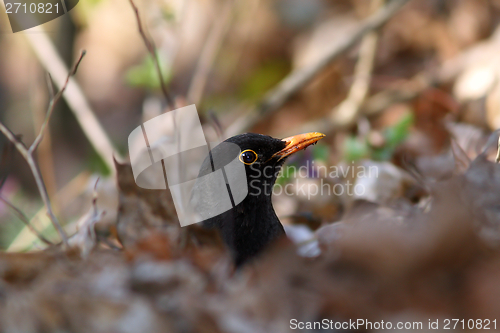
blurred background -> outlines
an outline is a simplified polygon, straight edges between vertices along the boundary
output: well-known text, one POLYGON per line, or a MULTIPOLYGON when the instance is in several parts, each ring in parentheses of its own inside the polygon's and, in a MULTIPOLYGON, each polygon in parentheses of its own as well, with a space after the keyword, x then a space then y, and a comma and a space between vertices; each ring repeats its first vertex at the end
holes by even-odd
MULTIPOLYGON (((500 21, 500 0, 411 0, 399 11, 394 11, 380 30, 371 30, 344 52, 330 59, 279 105, 268 102, 276 93, 275 87, 292 73, 314 67, 358 32, 359 28, 391 2, 380 0, 251 0, 135 0, 146 33, 154 42, 166 84, 179 105, 195 104, 207 129, 221 133, 223 138, 247 131, 282 137, 310 130, 325 132, 328 138, 290 160, 290 165, 300 166, 312 161, 319 165, 345 165, 349 163, 379 166, 382 178, 363 182, 368 192, 358 198, 350 195, 302 197, 298 195, 277 195, 274 207, 284 223, 304 223, 315 229, 323 223, 337 221, 357 198, 384 203, 400 200, 408 204, 418 202, 422 196, 420 186, 405 170, 416 169, 427 178, 441 179, 451 175, 454 165, 450 150, 450 138, 454 137, 472 158, 486 141, 488 133, 500 126, 500 59, 500 33, 497 28, 500 21)), ((80 216, 88 210, 96 178, 100 176, 99 205, 108 212, 105 219, 111 225, 116 219, 117 191, 110 156, 103 157, 104 147, 110 147, 118 159, 127 159, 127 135, 141 123, 168 110, 153 62, 138 31, 136 18, 129 2, 125 0, 81 0, 69 14, 35 28, 12 34, 4 8, 0 12, 0 120, 29 145, 34 139, 44 119, 51 93, 46 72, 51 72, 50 64, 62 61, 69 69, 83 48, 87 51, 75 77, 91 111, 101 124, 107 141, 100 142, 82 128, 89 125, 75 116, 75 110, 63 98, 57 104, 47 132, 36 156, 56 213, 71 231, 80 216), (40 42, 45 36, 49 37, 48 44, 40 42)), ((33 177, 26 163, 0 134, 0 172, 3 196, 18 207, 49 236, 55 235, 46 218, 33 177)), ((0 203, 0 249, 28 249, 35 240, 4 203, 0 203)), ((297 179, 304 183, 317 182, 319 176, 284 174, 277 183, 282 184, 297 179)), ((349 176, 326 179, 331 184, 345 182, 349 176)))

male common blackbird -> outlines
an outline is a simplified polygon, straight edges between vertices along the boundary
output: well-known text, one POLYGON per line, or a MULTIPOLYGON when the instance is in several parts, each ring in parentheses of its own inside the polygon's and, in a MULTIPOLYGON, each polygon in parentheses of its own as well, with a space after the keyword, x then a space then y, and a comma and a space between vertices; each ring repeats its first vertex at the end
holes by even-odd
MULTIPOLYGON (((281 167, 288 156, 313 144, 325 136, 324 134, 313 132, 282 139, 278 139, 263 135, 250 133, 235 136, 224 141, 238 145, 241 152, 237 151, 239 161, 245 165, 246 181, 248 188, 248 193, 244 200, 227 211, 204 221, 204 226, 219 229, 222 238, 230 250, 237 268, 256 256, 273 241, 286 234, 273 208, 271 200, 272 190, 278 174, 281 167)), ((230 156, 222 144, 211 149, 211 156, 206 158, 201 168, 199 178, 213 171, 213 160, 222 160, 229 161, 234 160, 235 156, 230 156)))

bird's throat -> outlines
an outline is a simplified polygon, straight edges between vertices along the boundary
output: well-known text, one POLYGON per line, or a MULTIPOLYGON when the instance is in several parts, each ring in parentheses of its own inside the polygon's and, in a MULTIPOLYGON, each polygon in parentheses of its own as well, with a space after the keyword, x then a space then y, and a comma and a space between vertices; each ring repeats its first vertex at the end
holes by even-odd
POLYGON ((277 216, 273 208, 270 194, 252 195, 250 192, 246 199, 225 215, 219 226, 224 240, 229 247, 234 257, 236 266, 239 266, 244 263, 249 259, 258 255, 263 251, 275 240, 285 235, 284 229, 277 216))

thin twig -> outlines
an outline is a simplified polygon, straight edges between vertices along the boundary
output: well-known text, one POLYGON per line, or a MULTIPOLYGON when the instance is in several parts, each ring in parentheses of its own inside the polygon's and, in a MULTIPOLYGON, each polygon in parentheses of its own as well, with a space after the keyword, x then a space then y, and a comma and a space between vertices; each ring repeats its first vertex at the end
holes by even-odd
POLYGON ((239 47, 233 50, 234 54, 232 63, 230 67, 227 71, 229 74, 224 80, 221 84, 221 86, 226 86, 228 83, 233 82, 234 78, 241 74, 238 69, 241 64, 241 61, 247 50, 247 46, 250 42, 253 30, 255 25, 254 20, 258 15, 258 11, 260 7, 262 0, 255 0, 248 2, 239 2, 240 8, 237 8, 236 10, 245 12, 246 22, 240 27, 241 31, 239 41, 239 47))
MULTIPOLYGON (((372 31, 364 36, 361 42, 358 59, 354 71, 354 81, 345 100, 332 110, 330 120, 337 127, 347 127, 355 124, 359 114, 362 105, 368 95, 376 53, 378 41, 378 31, 372 31)), ((385 0, 371 0, 371 5, 372 13, 384 5, 385 0)))
POLYGON ((19 209, 5 198, 4 197, 0 195, 0 201, 2 201, 3 202, 13 210, 15 214, 28 228, 31 231, 44 243, 48 245, 55 245, 47 239, 37 230, 32 226, 28 217, 19 209))
POLYGON ((64 243, 67 244, 67 236, 53 213, 52 207, 49 200, 46 188, 41 176, 40 172, 33 156, 28 150, 24 144, 20 141, 17 138, 4 124, 0 122, 0 130, 14 145, 18 151, 23 157, 27 162, 35 179, 39 192, 47 210, 47 213, 52 223, 60 235, 64 243))
MULTIPOLYGON (((398 79, 397 84, 392 86, 369 97, 363 102, 360 108, 360 113, 367 117, 371 117, 376 115, 385 110, 392 105, 409 101, 415 98, 427 90, 433 87, 452 82, 463 70, 468 65, 475 59, 476 49, 473 47, 450 59, 439 65, 429 68, 418 73, 411 78, 403 81, 398 79)), ((327 118, 315 119, 299 126, 290 128, 280 134, 281 136, 286 137, 299 132, 317 131, 322 132, 327 132, 338 129, 335 125, 329 122, 327 118)))
POLYGON ((499 135, 497 146, 497 152, 495 160, 497 164, 498 163, 500 162, 500 137, 499 135))
MULTIPOLYGON (((115 171, 112 157, 114 152, 113 144, 94 113, 80 87, 74 78, 70 78, 65 92, 63 96, 78 122, 87 138, 93 147, 107 166, 112 175, 115 171)), ((25 33, 26 38, 33 49, 37 57, 47 72, 51 73, 54 84, 61 90, 67 77, 68 69, 55 48, 53 43, 44 31, 41 28, 36 34, 30 33, 25 33)))
POLYGON ((208 119, 210 120, 213 125, 212 127, 213 127, 217 135, 219 141, 222 141, 223 139, 223 133, 224 133, 222 125, 219 120, 217 116, 212 109, 208 109, 207 112, 208 119))
POLYGON ((436 71, 440 69, 433 68, 432 70, 420 73, 404 82, 399 82, 398 86, 392 87, 375 94, 366 99, 361 108, 363 113, 367 116, 373 116, 383 111, 394 104, 408 101, 413 99, 425 91, 433 86, 444 82, 437 76, 432 73, 433 69, 436 71))
MULTIPOLYGON (((73 201, 71 199, 82 193, 82 190, 88 183, 90 176, 89 172, 83 171, 60 189, 51 200, 61 202, 61 209, 68 205, 68 203, 73 201)), ((27 248, 29 244, 32 244, 35 240, 32 233, 25 226, 9 245, 7 249, 8 252, 16 252, 21 251, 27 248)), ((43 207, 37 211, 35 215, 31 218, 30 223, 38 229, 43 231, 51 225, 51 222, 45 213, 45 207, 43 207)))
MULTIPOLYGON (((146 35, 143 28, 141 21, 139 12, 137 7, 132 0, 129 1, 134 11, 136 18, 139 32, 149 53, 153 60, 159 78, 161 89, 170 109, 174 111, 177 107, 177 103, 170 94, 166 87, 163 77, 159 62, 158 56, 156 51, 156 47, 153 40, 150 40, 146 35)), ((177 144, 177 151, 180 151, 181 142, 180 141, 180 134, 178 130, 177 118, 174 114, 173 121, 175 140, 177 144)), ((178 159, 178 170, 181 170, 182 160, 180 156, 178 159)), ((165 161, 162 160, 162 166, 165 161)))
POLYGON ((207 80, 214 61, 230 25, 230 21, 234 0, 227 0, 222 6, 222 10, 216 12, 218 16, 214 22, 203 47, 193 76, 188 91, 187 98, 189 102, 195 104, 199 103, 203 95, 207 80))
MULTIPOLYGON (((387 89, 367 98, 362 104, 359 111, 363 116, 370 117, 375 116, 386 109, 393 104, 408 101, 416 97, 429 88, 436 84, 444 81, 436 75, 431 72, 424 72, 417 75, 406 82, 402 83, 397 87, 387 89)), ((299 126, 299 128, 290 128, 286 133, 282 133, 285 137, 298 132, 306 132, 312 130, 327 133, 334 130, 343 129, 341 125, 324 118, 317 120, 313 120, 299 126)), ((433 69, 437 71, 440 69, 433 69)))
POLYGON ((166 100, 171 110, 175 110, 175 101, 171 95, 166 87, 161 69, 159 62, 158 56, 156 51, 156 47, 153 40, 150 40, 146 35, 141 22, 140 15, 138 9, 133 0, 129 0, 136 17, 138 28, 138 30, 149 53, 152 58, 158 74, 160 83, 161 89, 166 100))
POLYGON ((278 86, 267 93, 257 108, 245 116, 245 119, 239 120, 227 130, 229 136, 247 130, 256 124, 261 118, 269 115, 277 110, 297 92, 313 79, 317 74, 352 47, 368 33, 379 28, 391 18, 392 18, 397 11, 410 0, 392 0, 385 6, 361 23, 354 33, 349 36, 333 48, 322 58, 318 61, 304 68, 295 70, 279 83, 278 86))
POLYGON ((84 49, 80 54, 80 55, 72 70, 68 75, 62 87, 57 94, 55 94, 53 98, 51 98, 49 105, 48 110, 46 114, 45 119, 40 129, 39 133, 32 144, 29 149, 29 153, 32 154, 38 147, 43 138, 44 132, 48 124, 55 107, 65 90, 69 82, 70 77, 75 75, 79 65, 84 56, 85 56, 86 52, 84 49))
MULTIPOLYGON (((392 104, 403 102, 413 99, 426 90, 434 86, 440 85, 452 82, 464 69, 472 63, 477 63, 477 47, 473 46, 439 65, 425 70, 415 75, 405 82, 389 89, 380 92, 368 98, 363 104, 362 109, 364 114, 368 116, 374 115, 384 110, 392 104)), ((490 49, 485 50, 481 49, 483 53, 488 53, 490 49)))
MULTIPOLYGON (((49 132, 50 126, 49 125, 43 136, 43 139, 36 150, 35 156, 50 198, 53 198, 57 190, 57 186, 56 177, 54 171, 54 164, 52 150, 52 140, 50 130, 49 132)), ((34 80, 31 85, 32 92, 30 102, 33 119, 33 129, 34 137, 36 138, 43 124, 47 114, 48 106, 53 96, 52 94, 48 94, 40 80, 34 80)), ((58 202, 52 200, 54 212, 58 216, 58 202)), ((47 75, 43 76, 48 79, 47 75)))
POLYGON ((13 145, 9 142, 6 142, 2 147, 2 143, 0 139, 0 190, 2 189, 9 175, 11 167, 11 163, 13 159, 13 155, 11 150, 13 149, 13 145), (11 159, 9 160, 11 161, 7 161, 7 158, 11 159))
POLYGON ((14 145, 19 152, 27 162, 35 179, 40 195, 47 210, 47 213, 53 225, 58 232, 63 242, 67 247, 68 243, 68 237, 53 212, 52 206, 47 191, 46 186, 40 173, 40 171, 33 155, 37 148, 43 137, 43 133, 50 119, 53 110, 56 103, 60 98, 66 88, 70 77, 75 74, 78 67, 86 51, 82 51, 81 54, 70 73, 68 73, 65 83, 60 90, 50 102, 46 118, 42 126, 38 135, 29 149, 0 121, 0 130, 14 145))
POLYGON ((47 85, 49 92, 50 99, 53 99, 55 95, 54 89, 52 81, 52 78, 49 72, 46 72, 46 77, 47 85))

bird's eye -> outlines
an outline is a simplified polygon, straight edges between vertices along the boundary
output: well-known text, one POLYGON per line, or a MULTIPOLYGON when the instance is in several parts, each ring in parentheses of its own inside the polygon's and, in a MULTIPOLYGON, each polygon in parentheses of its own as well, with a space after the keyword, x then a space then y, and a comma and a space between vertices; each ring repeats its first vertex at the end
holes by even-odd
POLYGON ((252 150, 249 149, 244 151, 240 154, 239 158, 241 162, 247 165, 253 164, 257 159, 258 155, 252 150))

